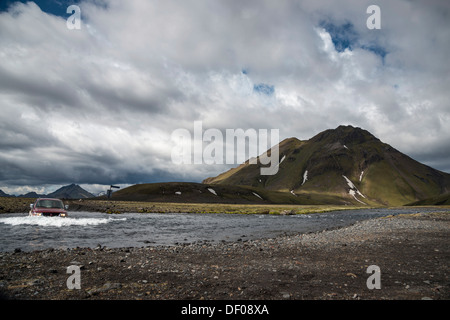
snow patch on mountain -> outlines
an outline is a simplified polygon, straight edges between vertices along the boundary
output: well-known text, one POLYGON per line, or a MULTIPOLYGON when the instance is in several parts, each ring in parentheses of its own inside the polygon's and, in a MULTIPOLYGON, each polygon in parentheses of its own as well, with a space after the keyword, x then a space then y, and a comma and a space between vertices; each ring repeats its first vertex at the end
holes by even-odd
POLYGON ((308 170, 305 170, 303 177, 303 179, 302 186, 308 179, 308 170))
POLYGON ((252 192, 254 195, 262 200, 263 200, 261 196, 254 192, 252 192))
POLYGON ((363 202, 358 199, 357 198, 356 196, 357 194, 363 197, 364 198, 366 198, 356 187, 352 182, 350 179, 349 179, 344 175, 342 175, 346 181, 350 189, 349 192, 349 194, 353 196, 357 201, 366 205, 367 204, 363 202))
POLYGON ((208 191, 217 196, 217 194, 215 190, 211 188, 208 188, 208 191))
POLYGON ((350 189, 349 192, 350 196, 351 194, 355 200, 365 205, 368 205, 362 201, 358 199, 357 200, 356 193, 354 190, 350 189))

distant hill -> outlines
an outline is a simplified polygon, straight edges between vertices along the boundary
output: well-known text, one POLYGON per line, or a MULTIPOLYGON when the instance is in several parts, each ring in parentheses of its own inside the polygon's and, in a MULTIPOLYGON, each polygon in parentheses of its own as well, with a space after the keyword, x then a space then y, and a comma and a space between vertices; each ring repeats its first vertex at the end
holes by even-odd
MULTIPOLYGON (((159 183, 137 184, 117 191, 112 194, 112 200, 135 201, 169 202, 180 203, 208 203, 243 204, 307 204, 311 205, 318 204, 342 204, 349 203, 344 200, 332 195, 303 195, 296 197, 289 193, 266 190, 267 189, 245 186, 211 185, 201 183, 179 182, 170 182, 168 183, 159 183)), ((102 196, 97 199, 106 199, 106 196, 102 196)))
MULTIPOLYGON (((20 198, 35 198, 46 197, 66 199, 77 199, 90 198, 94 197, 94 195, 85 190, 78 185, 74 184, 69 185, 61 187, 61 188, 47 195, 43 194, 39 194, 35 192, 29 192, 25 194, 17 196, 20 198)), ((5 193, 0 189, 0 197, 15 197, 14 195, 10 195, 5 193)))
POLYGON ((350 126, 341 126, 337 128, 324 131, 305 141, 294 138, 284 139, 279 145, 279 171, 274 175, 264 176, 260 175, 261 164, 251 164, 247 162, 215 177, 207 178, 202 182, 212 185, 249 186, 274 191, 290 193, 299 197, 307 195, 312 196, 322 195, 333 196, 355 204, 380 205, 401 205, 441 195, 450 192, 450 174, 439 171, 416 161, 375 137, 368 131, 350 126))
POLYGON ((28 193, 21 195, 20 195, 17 197, 24 198, 37 198, 43 197, 47 196, 43 194, 38 194, 35 192, 28 192, 28 193))
POLYGON ((1 190, 0 191, 0 197, 13 197, 11 195, 7 194, 1 190))
POLYGON ((61 188, 47 195, 49 197, 57 198, 70 199, 77 199, 90 198, 94 197, 94 195, 85 190, 78 185, 74 184, 69 185, 61 187, 61 188))

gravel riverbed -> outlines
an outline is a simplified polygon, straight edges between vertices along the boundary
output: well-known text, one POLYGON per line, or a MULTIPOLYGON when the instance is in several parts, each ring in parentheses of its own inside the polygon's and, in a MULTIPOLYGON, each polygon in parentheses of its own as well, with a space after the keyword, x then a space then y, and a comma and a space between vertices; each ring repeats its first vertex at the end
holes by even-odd
POLYGON ((314 233, 246 241, 245 237, 235 242, 212 243, 208 242, 170 246, 153 246, 137 248, 107 248, 100 245, 95 248, 49 249, 41 251, 25 252, 20 250, 0 253, 0 296, 4 299, 69 300, 73 299, 100 300, 119 299, 188 300, 292 300, 309 299, 316 300, 333 299, 346 300, 369 299, 422 299, 445 300, 450 298, 449 266, 450 258, 450 213, 420 213, 386 217, 358 222, 348 227, 314 233), (370 265, 378 265, 380 289, 369 289, 366 282, 373 274, 367 272, 370 265), (68 266, 77 266, 79 270, 80 289, 68 289, 68 282, 74 285, 72 274, 67 272, 68 266))

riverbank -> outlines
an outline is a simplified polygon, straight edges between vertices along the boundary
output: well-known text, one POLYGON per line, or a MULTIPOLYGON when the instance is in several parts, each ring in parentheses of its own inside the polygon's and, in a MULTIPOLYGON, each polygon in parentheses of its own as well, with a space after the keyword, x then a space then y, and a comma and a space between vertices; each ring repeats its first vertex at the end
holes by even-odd
MULTIPOLYGON (((134 213, 221 213, 244 214, 293 214, 314 213, 363 208, 367 209, 367 206, 360 207, 356 206, 334 205, 306 205, 284 204, 237 204, 215 203, 184 203, 131 201, 87 199, 81 200, 64 200, 65 204, 69 205, 69 211, 98 212, 111 214, 134 213)), ((37 199, 31 198, 16 198, 0 197, 0 213, 28 213, 30 206, 37 199)))
POLYGON ((217 299, 230 300, 276 299, 297 300, 303 299, 324 300, 333 299, 346 300, 369 299, 425 299, 446 300, 450 298, 449 270, 450 254, 450 213, 422 213, 362 221, 345 228, 301 235, 228 243, 207 243, 161 247, 123 248, 115 249, 102 247, 36 251, 0 253, 0 291, 3 299, 84 299, 88 300, 119 299, 145 299, 168 300, 172 299, 213 300, 217 299), (68 289, 66 269, 72 265, 78 266, 80 270, 81 289, 68 289), (370 264, 380 267, 381 289, 367 289, 367 280, 371 275, 366 272, 370 264))

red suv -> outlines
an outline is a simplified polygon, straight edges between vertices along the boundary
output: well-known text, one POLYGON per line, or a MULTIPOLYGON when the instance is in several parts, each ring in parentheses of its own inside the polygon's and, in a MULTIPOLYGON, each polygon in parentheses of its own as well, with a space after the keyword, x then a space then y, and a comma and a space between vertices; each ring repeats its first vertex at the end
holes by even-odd
POLYGON ((53 216, 66 217, 67 213, 68 205, 64 206, 63 202, 59 199, 49 198, 38 198, 34 204, 30 204, 30 209, 29 216, 53 216))

